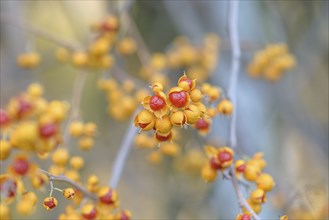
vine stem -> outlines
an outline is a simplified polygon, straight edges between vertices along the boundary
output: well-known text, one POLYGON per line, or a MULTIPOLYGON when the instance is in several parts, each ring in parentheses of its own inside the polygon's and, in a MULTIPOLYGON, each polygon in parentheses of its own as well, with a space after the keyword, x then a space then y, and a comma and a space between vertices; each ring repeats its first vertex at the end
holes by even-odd
MULTIPOLYGON (((125 163, 129 153, 135 136, 138 132, 138 128, 134 127, 133 117, 130 124, 129 122, 129 128, 126 133, 124 137, 123 141, 119 149, 119 151, 116 157, 112 170, 112 175, 109 181, 109 186, 113 188, 116 188, 119 182, 125 163)), ((135 115, 139 112, 140 108, 137 108, 133 115, 135 115)))
MULTIPOLYGON (((236 124, 237 110, 237 94, 236 96, 237 89, 237 85, 239 72, 240 58, 241 53, 240 46, 238 28, 238 14, 239 0, 230 0, 229 5, 228 24, 229 34, 232 50, 232 54, 231 73, 229 86, 228 91, 228 95, 235 109, 234 109, 231 120, 230 125, 230 133, 229 140, 231 148, 236 148, 237 146, 236 124)), ((260 220, 260 218, 251 208, 244 197, 242 193, 235 174, 235 170, 232 165, 229 169, 231 176, 231 182, 235 191, 239 204, 241 208, 243 207, 249 211, 252 215, 255 220, 260 220)))
POLYGON ((80 191, 87 197, 91 199, 96 201, 97 199, 97 197, 81 185, 72 180, 67 177, 63 175, 54 175, 42 169, 38 169, 41 170, 39 171, 45 174, 49 177, 51 188, 51 192, 55 189, 53 186, 53 181, 55 181, 64 182, 69 184, 75 188, 80 191))

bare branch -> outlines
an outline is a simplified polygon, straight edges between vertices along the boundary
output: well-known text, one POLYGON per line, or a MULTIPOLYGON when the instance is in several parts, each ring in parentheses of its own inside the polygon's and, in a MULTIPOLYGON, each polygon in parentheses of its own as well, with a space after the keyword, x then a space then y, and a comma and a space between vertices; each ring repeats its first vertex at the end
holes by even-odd
MULTIPOLYGON (((239 38, 238 29, 238 12, 239 0, 231 0, 229 3, 229 12, 228 16, 229 28, 229 33, 231 42, 232 52, 232 58, 231 71, 230 82, 228 90, 228 95, 235 108, 232 115, 230 126, 230 144, 232 148, 236 148, 237 146, 236 124, 237 104, 236 94, 239 71, 240 59, 240 54, 241 54, 239 38)), ((235 175, 235 170, 232 165, 230 168, 231 180, 233 186, 241 209, 243 207, 249 211, 252 215, 255 220, 260 220, 260 218, 251 208, 244 197, 242 193, 237 179, 235 175)))
POLYGON ((49 177, 49 179, 51 182, 51 188, 54 189, 52 182, 55 181, 64 182, 69 184, 81 192, 87 197, 91 199, 96 201, 97 199, 97 197, 81 185, 75 182, 67 177, 63 175, 54 175, 44 170, 40 169, 39 170, 39 171, 45 174, 49 177))
MULTIPOLYGON (((124 137, 123 141, 119 149, 119 151, 116 157, 112 170, 112 176, 109 181, 109 186, 113 188, 116 188, 119 182, 126 160, 131 148, 134 138, 138 131, 138 129, 134 126, 133 122, 133 118, 130 124, 129 122, 129 128, 126 133, 124 137)), ((140 109, 141 108, 137 108, 133 115, 136 115, 140 109)))

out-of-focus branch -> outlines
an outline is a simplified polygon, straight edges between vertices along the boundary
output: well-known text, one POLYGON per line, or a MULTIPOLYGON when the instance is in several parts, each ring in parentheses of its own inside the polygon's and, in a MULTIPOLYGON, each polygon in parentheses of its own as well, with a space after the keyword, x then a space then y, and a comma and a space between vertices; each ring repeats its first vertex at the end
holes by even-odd
POLYGON ((82 47, 80 45, 74 42, 66 41, 68 40, 63 39, 57 35, 50 33, 47 31, 22 20, 19 20, 9 15, 1 14, 0 17, 0 21, 6 23, 10 25, 15 26, 24 30, 39 37, 40 37, 55 43, 56 44, 64 47, 71 50, 78 50, 82 47))
MULTIPOLYGON (((229 138, 231 147, 236 149, 237 145, 236 126, 237 102, 236 93, 237 91, 236 86, 237 88, 238 74, 239 76, 240 54, 241 54, 238 30, 238 14, 239 0, 233 0, 229 2, 228 26, 231 43, 232 51, 232 56, 231 71, 230 82, 228 90, 228 95, 232 102, 235 109, 234 109, 231 120, 230 127, 230 136, 229 138)), ((244 197, 242 193, 235 174, 235 170, 232 165, 230 168, 231 181, 235 191, 239 204, 241 208, 243 207, 249 211, 252 215, 255 220, 260 220, 260 218, 251 208, 244 197)))
POLYGON ((147 46, 146 45, 144 40, 141 35, 139 30, 136 24, 127 11, 125 11, 123 15, 123 20, 128 24, 126 25, 130 28, 128 30, 132 36, 133 36, 137 43, 137 53, 140 60, 143 65, 146 66, 149 64, 151 57, 150 51, 149 51, 147 46))
MULTIPOLYGON (((119 149, 119 151, 116 157, 112 170, 112 175, 109 181, 109 186, 113 188, 116 188, 119 182, 125 163, 128 155, 131 149, 132 143, 136 134, 138 133, 138 128, 134 127, 133 118, 130 124, 129 122, 129 128, 126 133, 124 137, 123 141, 119 149)), ((137 108, 133 115, 136 115, 140 109, 141 108, 137 108)))
MULTIPOLYGON (((48 176, 51 183, 51 185, 53 181, 55 181, 64 182, 69 184, 81 192, 87 197, 91 199, 96 201, 97 199, 97 197, 82 186, 74 181, 63 175, 54 175, 44 170, 40 169, 38 170, 48 176)), ((53 185, 52 188, 54 188, 53 185)))
POLYGON ((87 77, 87 71, 83 70, 81 70, 75 79, 73 89, 71 100, 71 107, 69 116, 66 123, 63 136, 63 140, 62 144, 68 144, 69 138, 69 127, 72 121, 76 120, 79 116, 80 112, 80 106, 83 88, 84 85, 87 77))

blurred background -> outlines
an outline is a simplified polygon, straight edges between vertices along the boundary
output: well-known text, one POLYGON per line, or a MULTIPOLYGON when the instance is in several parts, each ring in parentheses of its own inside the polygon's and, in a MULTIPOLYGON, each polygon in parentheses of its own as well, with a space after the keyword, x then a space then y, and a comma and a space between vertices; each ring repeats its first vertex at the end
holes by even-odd
MULTIPOLYGON (((265 170, 273 176, 277 184, 276 188, 268 195, 268 201, 260 215, 264 219, 278 219, 279 215, 288 214, 293 219, 328 219, 328 45, 328 1, 241 1, 239 15, 239 33, 242 47, 241 68, 238 85, 237 129, 240 154, 251 155, 259 151, 264 152, 268 165, 265 170), (267 44, 278 42, 286 43, 297 61, 297 65, 293 70, 289 71, 276 83, 250 78, 246 72, 246 67, 255 52, 267 44)), ((183 35, 195 42, 201 42, 207 32, 217 33, 222 41, 218 65, 208 82, 226 89, 229 81, 231 54, 227 29, 228 1, 113 1, 10 1, 2 0, 0 15, 25 21, 70 41, 86 44, 90 41, 90 24, 104 18, 109 13, 127 8, 151 53, 164 51, 177 36, 183 35)), ((205 184, 198 174, 181 171, 175 168, 175 159, 169 159, 158 165, 150 165, 146 159, 147 152, 134 148, 128 158, 118 189, 121 205, 132 211, 134 219, 231 219, 239 210, 233 189, 230 182, 218 178, 213 184, 205 184)), ((1 37, 0 46, 1 62, 0 103, 3 107, 10 98, 26 88, 31 82, 38 82, 45 86, 45 95, 47 99, 70 100, 73 84, 78 71, 71 66, 59 64, 54 58, 54 50, 59 46, 25 31, 8 22, 1 21, 1 37), (19 69, 16 65, 16 58, 20 53, 33 50, 42 53, 42 61, 39 67, 30 71, 19 69)), ((96 140, 96 147, 89 153, 81 153, 86 159, 86 166, 82 172, 83 180, 93 173, 100 177, 102 183, 106 184, 111 175, 112 165, 129 124, 129 119, 125 122, 119 122, 109 117, 106 111, 106 99, 104 93, 97 88, 97 82, 101 75, 97 73, 88 74, 82 97, 81 112, 83 120, 95 122, 99 128, 99 134, 96 140)), ((195 138, 195 131, 188 131, 182 138, 183 148, 194 148, 199 151, 203 143, 219 143, 224 145, 227 141, 229 120, 223 117, 214 121, 211 133, 204 139, 195 138)), ((61 205, 50 214, 41 208, 29 219, 52 219, 66 207, 61 205)), ((129 74, 137 76, 138 69, 124 63, 123 67, 129 74)), ((183 72, 170 73, 171 79, 177 79, 183 72)), ((14 214, 17 219, 21 216, 14 214)))

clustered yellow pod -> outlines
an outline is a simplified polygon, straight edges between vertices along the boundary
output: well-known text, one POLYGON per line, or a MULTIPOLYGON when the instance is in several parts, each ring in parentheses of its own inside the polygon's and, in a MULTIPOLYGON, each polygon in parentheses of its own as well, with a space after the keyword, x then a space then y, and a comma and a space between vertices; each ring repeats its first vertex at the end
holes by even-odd
POLYGON ((217 148, 211 145, 207 145, 203 147, 208 158, 208 160, 203 169, 201 173, 202 178, 207 182, 211 182, 215 180, 217 176, 218 171, 222 172, 226 170, 233 162, 234 156, 234 152, 231 148, 227 147, 226 146, 217 148))
POLYGON ((142 102, 142 100, 149 92, 145 90, 136 90, 135 86, 132 80, 128 79, 123 81, 121 87, 115 79, 111 78, 112 79, 101 79, 98 83, 98 87, 106 93, 108 103, 107 112, 111 116, 115 119, 120 121, 125 120, 131 117, 137 107, 138 104, 142 102))
POLYGON ((288 50, 288 45, 281 43, 273 44, 268 45, 263 49, 259 51, 255 54, 253 59, 249 65, 248 64, 247 70, 250 76, 255 77, 262 77, 267 80, 272 81, 276 81, 281 78, 284 72, 288 70, 293 68, 296 64, 295 58, 288 50))

